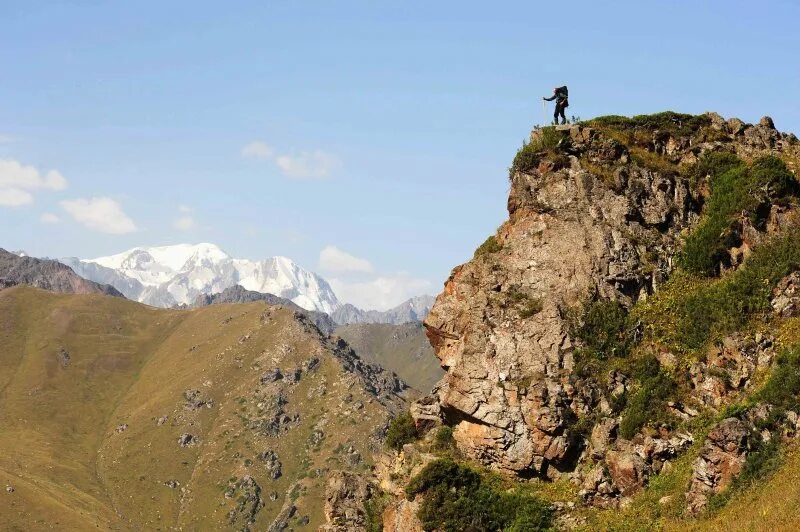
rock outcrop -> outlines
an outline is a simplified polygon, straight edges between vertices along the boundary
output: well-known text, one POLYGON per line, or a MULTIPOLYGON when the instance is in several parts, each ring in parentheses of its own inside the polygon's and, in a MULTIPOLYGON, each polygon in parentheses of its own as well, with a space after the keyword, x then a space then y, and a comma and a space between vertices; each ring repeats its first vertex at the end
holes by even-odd
POLYGON ((698 457, 693 464, 692 476, 687 494, 687 508, 690 513, 697 515, 704 509, 710 496, 719 492, 729 485, 734 477, 739 474, 745 462, 748 446, 749 426, 743 421, 736 418, 728 418, 721 422, 712 429, 698 457))
MULTIPOLYGON (((522 475, 554 476, 573 469, 581 453, 580 440, 573 431, 574 422, 592 411, 608 408, 609 392, 577 381, 574 371, 576 340, 570 333, 569 315, 592 298, 612 299, 627 307, 654 292, 671 274, 682 233, 696 224, 706 191, 694 189, 680 169, 697 162, 708 151, 730 151, 744 158, 773 153, 788 154, 787 165, 795 171, 800 152, 796 137, 778 132, 770 119, 754 125, 710 113, 700 117, 676 116, 650 126, 645 117, 628 131, 613 127, 561 126, 552 131, 533 130, 530 145, 544 145, 544 135, 559 135, 557 148, 525 167, 512 169, 508 203, 509 219, 477 252, 471 261, 454 269, 425 322, 427 333, 446 374, 433 393, 441 417, 452 426, 458 447, 470 457, 498 469, 522 475)), ((759 361, 750 348, 723 348, 707 364, 724 363, 728 388, 713 393, 720 395, 745 387, 759 361)), ((643 482, 646 460, 622 454, 611 469, 610 489, 626 494, 643 482)), ((746 252, 747 234, 742 228, 731 259, 746 252)), ((785 215, 779 208, 770 214, 768 225, 779 228, 785 215)), ((435 412, 429 401, 419 412, 435 412)), ((698 379, 698 391, 707 384, 698 379)))

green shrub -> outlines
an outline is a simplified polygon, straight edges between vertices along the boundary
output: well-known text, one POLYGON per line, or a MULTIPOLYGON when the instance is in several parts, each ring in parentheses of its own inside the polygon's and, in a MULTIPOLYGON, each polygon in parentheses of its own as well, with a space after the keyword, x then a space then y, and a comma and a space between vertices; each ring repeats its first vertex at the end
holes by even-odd
POLYGON ((392 420, 388 428, 385 443, 388 448, 400 451, 405 444, 415 441, 419 436, 415 423, 412 417, 409 413, 405 413, 398 416, 392 420))
POLYGON ((597 300, 590 303, 585 307, 583 317, 573 328, 573 335, 583 343, 585 349, 590 356, 603 360, 613 356, 621 357, 626 355, 631 342, 631 336, 627 322, 627 311, 619 302, 610 300, 597 300))
POLYGON ((711 123, 710 118, 704 115, 690 115, 667 111, 649 115, 638 115, 630 118, 617 115, 601 116, 587 122, 591 125, 621 130, 626 129, 641 129, 649 131, 659 130, 678 136, 686 136, 690 135, 711 123))
POLYGON ((699 349, 714 337, 727 334, 740 328, 755 314, 768 310, 772 289, 783 277, 800 268, 800 230, 794 228, 758 247, 739 269, 723 279, 718 280, 678 298, 672 308, 677 320, 676 341, 683 347, 690 349, 699 349))
POLYGON ((514 287, 513 287, 507 291, 508 303, 517 310, 521 319, 526 319, 531 317, 538 313, 542 310, 543 306, 541 299, 533 297, 521 291, 514 287))
POLYGON ((733 226, 742 212, 747 212, 753 225, 760 226, 765 222, 771 202, 784 200, 788 194, 795 194, 796 183, 792 174, 781 160, 772 156, 760 157, 748 168, 731 154, 712 154, 701 158, 694 175, 709 175, 711 194, 705 207, 703 220, 687 238, 682 251, 680 263, 685 270, 702 275, 712 275, 718 272, 719 265, 728 261, 728 250, 739 242, 733 226))
POLYGON ((391 500, 391 496, 382 492, 372 496, 372 497, 365 501, 364 505, 365 513, 365 524, 366 532, 383 532, 383 516, 384 512, 391 500))
POLYGON ((553 153, 564 136, 561 132, 557 131, 554 127, 543 127, 538 130, 538 133, 531 142, 523 142, 523 146, 518 151, 514 158, 511 168, 509 168, 509 179, 513 178, 513 175, 518 172, 525 173, 529 173, 538 167, 540 162, 548 152, 553 153))
POLYGON ((442 426, 435 432, 431 446, 431 450, 434 452, 444 452, 449 451, 455 448, 455 441, 453 435, 453 429, 449 426, 442 426))
POLYGON ((499 252, 502 248, 494 235, 487 238, 476 250, 474 254, 474 257, 495 253, 499 252))
POLYGON ((667 400, 677 391, 677 385, 673 378, 661 370, 658 362, 654 356, 650 355, 637 362, 633 375, 640 383, 639 389, 629 397, 620 422, 620 434, 623 438, 630 439, 643 427, 649 423, 670 423, 673 419, 668 413, 666 406, 667 400))
POLYGON ((525 531, 548 530, 552 524, 552 513, 547 504, 533 495, 514 491, 506 491, 486 480, 474 469, 446 458, 436 460, 428 464, 406 487, 406 494, 410 501, 418 494, 424 494, 418 514, 425 529, 451 532, 464 531, 500 531, 504 530, 525 531))
POLYGON ((774 406, 774 411, 782 413, 788 410, 800 410, 800 403, 797 398, 800 394, 800 348, 796 348, 783 352, 777 357, 776 362, 767 381, 763 386, 754 396, 754 401, 761 401, 774 406))

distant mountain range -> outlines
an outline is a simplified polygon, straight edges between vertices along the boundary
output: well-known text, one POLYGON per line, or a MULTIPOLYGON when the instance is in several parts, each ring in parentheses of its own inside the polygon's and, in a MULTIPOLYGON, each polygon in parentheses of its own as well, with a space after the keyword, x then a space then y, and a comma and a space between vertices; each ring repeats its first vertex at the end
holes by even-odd
POLYGON ((435 300, 433 296, 424 295, 412 298, 387 311, 367 310, 362 310, 350 304, 344 304, 337 308, 331 315, 334 321, 339 324, 365 324, 376 323, 399 324, 421 321, 427 316, 435 300))
POLYGON ((41 259, 26 256, 20 252, 10 252, 0 248, 0 289, 21 284, 28 285, 55 292, 84 294, 89 293, 101 293, 114 296, 123 296, 120 292, 111 286, 97 283, 82 278, 68 267, 55 260, 41 259))
POLYGON ((387 311, 365 310, 340 302, 328 282, 317 274, 302 268, 286 257, 274 257, 259 261, 233 258, 214 244, 181 244, 159 247, 139 247, 114 255, 89 259, 70 257, 58 259, 81 277, 94 282, 113 286, 127 298, 157 307, 196 306, 203 303, 202 297, 211 297, 205 304, 220 302, 239 302, 269 299, 262 295, 271 295, 294 304, 307 311, 324 313, 330 316, 336 324, 384 323, 397 324, 419 321, 425 318, 435 299, 430 295, 415 297, 387 311))
POLYGON ((213 244, 180 244, 161 247, 139 247, 111 256, 92 259, 64 258, 59 260, 87 279, 112 285, 130 299, 160 307, 169 307, 181 304, 191 305, 199 295, 218 293, 238 284, 247 290, 272 294, 291 301, 304 309, 332 313, 340 304, 329 284, 319 276, 300 267, 286 257, 274 257, 259 261, 233 258, 213 244))

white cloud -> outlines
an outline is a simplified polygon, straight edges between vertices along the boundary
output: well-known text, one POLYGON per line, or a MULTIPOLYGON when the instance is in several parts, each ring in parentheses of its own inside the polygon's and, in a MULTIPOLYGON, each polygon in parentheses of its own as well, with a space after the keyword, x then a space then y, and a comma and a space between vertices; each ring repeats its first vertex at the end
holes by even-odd
POLYGON ((273 157, 274 153, 274 149, 270 146, 262 141, 252 141, 244 146, 241 150, 241 154, 243 157, 263 160, 267 160, 273 157))
POLYGON ((0 134, 0 144, 10 143, 15 141, 16 139, 13 137, 9 135, 0 134))
POLYGON ((16 188, 0 188, 0 206, 11 207, 17 207, 33 203, 34 199, 33 195, 26 191, 16 188))
POLYGON ((368 281, 356 282, 349 282, 338 279, 329 279, 329 283, 340 300, 351 303, 360 308, 365 309, 386 310, 395 306, 412 297, 429 292, 433 284, 426 280, 412 277, 404 273, 390 275, 383 275, 368 281))
POLYGON ((339 160, 334 155, 318 150, 308 152, 304 152, 294 155, 280 155, 275 159, 276 164, 285 175, 292 178, 324 178, 340 166, 339 160))
POLYGON ((191 229, 195 227, 195 221, 193 217, 186 215, 187 216, 182 216, 176 219, 173 224, 173 227, 179 230, 186 231, 191 229))
POLYGON ((279 154, 274 148, 262 141, 256 140, 247 144, 240 150, 243 157, 273 162, 285 176, 298 179, 309 178, 322 178, 326 177, 339 167, 341 163, 335 155, 319 150, 305 151, 294 154, 279 154))
POLYGON ((113 199, 106 197, 93 197, 88 199, 63 200, 60 204, 74 219, 89 229, 100 232, 111 234, 124 234, 137 231, 137 227, 131 218, 126 215, 119 204, 113 199))
POLYGON ((195 219, 191 214, 193 210, 191 207, 184 205, 179 205, 178 208, 179 216, 173 223, 173 228, 183 231, 187 231, 194 228, 196 225, 195 219))
POLYGON ((57 191, 64 190, 67 186, 67 181, 57 170, 51 170, 43 174, 33 166, 27 165, 23 165, 17 161, 8 159, 0 159, 0 189, 15 188, 30 191, 44 189, 57 191))
POLYGON ((49 212, 41 213, 40 220, 41 222, 47 224, 55 224, 60 223, 61 219, 55 214, 49 212))
POLYGON ((321 250, 319 258, 319 269, 327 272, 336 273, 349 273, 353 272, 360 273, 372 273, 374 269, 372 265, 368 260, 356 257, 334 246, 330 245, 321 250))
MULTIPOLYGON (((62 190, 67 187, 67 181, 57 170, 51 170, 43 174, 33 166, 21 164, 17 161, 9 159, 0 159, 0 206, 11 207, 17 207, 34 203, 33 191, 40 190, 49 190, 53 191, 62 190)), ((5 137, 0 136, 0 142, 5 141, 5 137)))

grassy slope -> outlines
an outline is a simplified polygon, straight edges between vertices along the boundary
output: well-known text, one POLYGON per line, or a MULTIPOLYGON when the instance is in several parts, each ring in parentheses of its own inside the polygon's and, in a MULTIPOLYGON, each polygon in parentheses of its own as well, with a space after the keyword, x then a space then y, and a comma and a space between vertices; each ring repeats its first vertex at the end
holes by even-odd
POLYGON ((368 461, 369 434, 385 419, 385 409, 366 395, 353 376, 345 373, 316 336, 310 333, 286 310, 271 312, 264 303, 214 306, 188 312, 152 309, 117 297, 56 295, 22 286, 0 292, 0 448, 11 451, 0 453, 0 481, 15 486, 15 493, 1 492, 6 502, 0 506, 0 522, 13 531, 53 527, 83 529, 90 527, 134 529, 175 526, 224 528, 244 525, 241 520, 231 524, 228 515, 241 493, 227 499, 223 493, 230 479, 250 475, 259 483, 265 506, 256 517, 255 529, 265 529, 283 506, 286 494, 296 482, 297 519, 291 524, 299 529, 297 518, 309 516, 308 529, 315 529, 323 520, 325 469, 342 467, 340 445, 350 441, 368 461), (246 425, 259 418, 258 404, 265 408, 280 389, 287 399, 286 414, 300 413, 299 421, 278 437, 260 435, 246 425), (258 379, 268 368, 294 369, 314 355, 321 359, 320 367, 292 386, 281 382, 261 387, 258 379), (273 482, 256 454, 274 449, 283 464, 283 477, 273 482), (195 389, 214 401, 214 407, 191 411, 185 407, 184 390, 195 389), (185 432, 200 437, 200 445, 180 448, 177 438, 185 432), (57 353, 62 346, 71 354, 68 366, 60 364, 57 353), (308 443, 314 428, 325 433, 320 445, 308 443), (164 482, 177 479, 181 487, 171 490, 164 482), (114 428, 126 422, 128 429, 118 434, 114 428), (155 420, 166 415, 169 421, 159 426, 155 420), (274 491, 278 500, 270 501, 269 494, 274 491))
POLYGON ((364 360, 377 364, 394 372, 412 387, 421 392, 426 393, 430 391, 435 383, 441 379, 444 374, 423 330, 422 324, 410 323, 401 325, 379 324, 358 324, 343 326, 336 329, 335 333, 345 339, 364 360))

